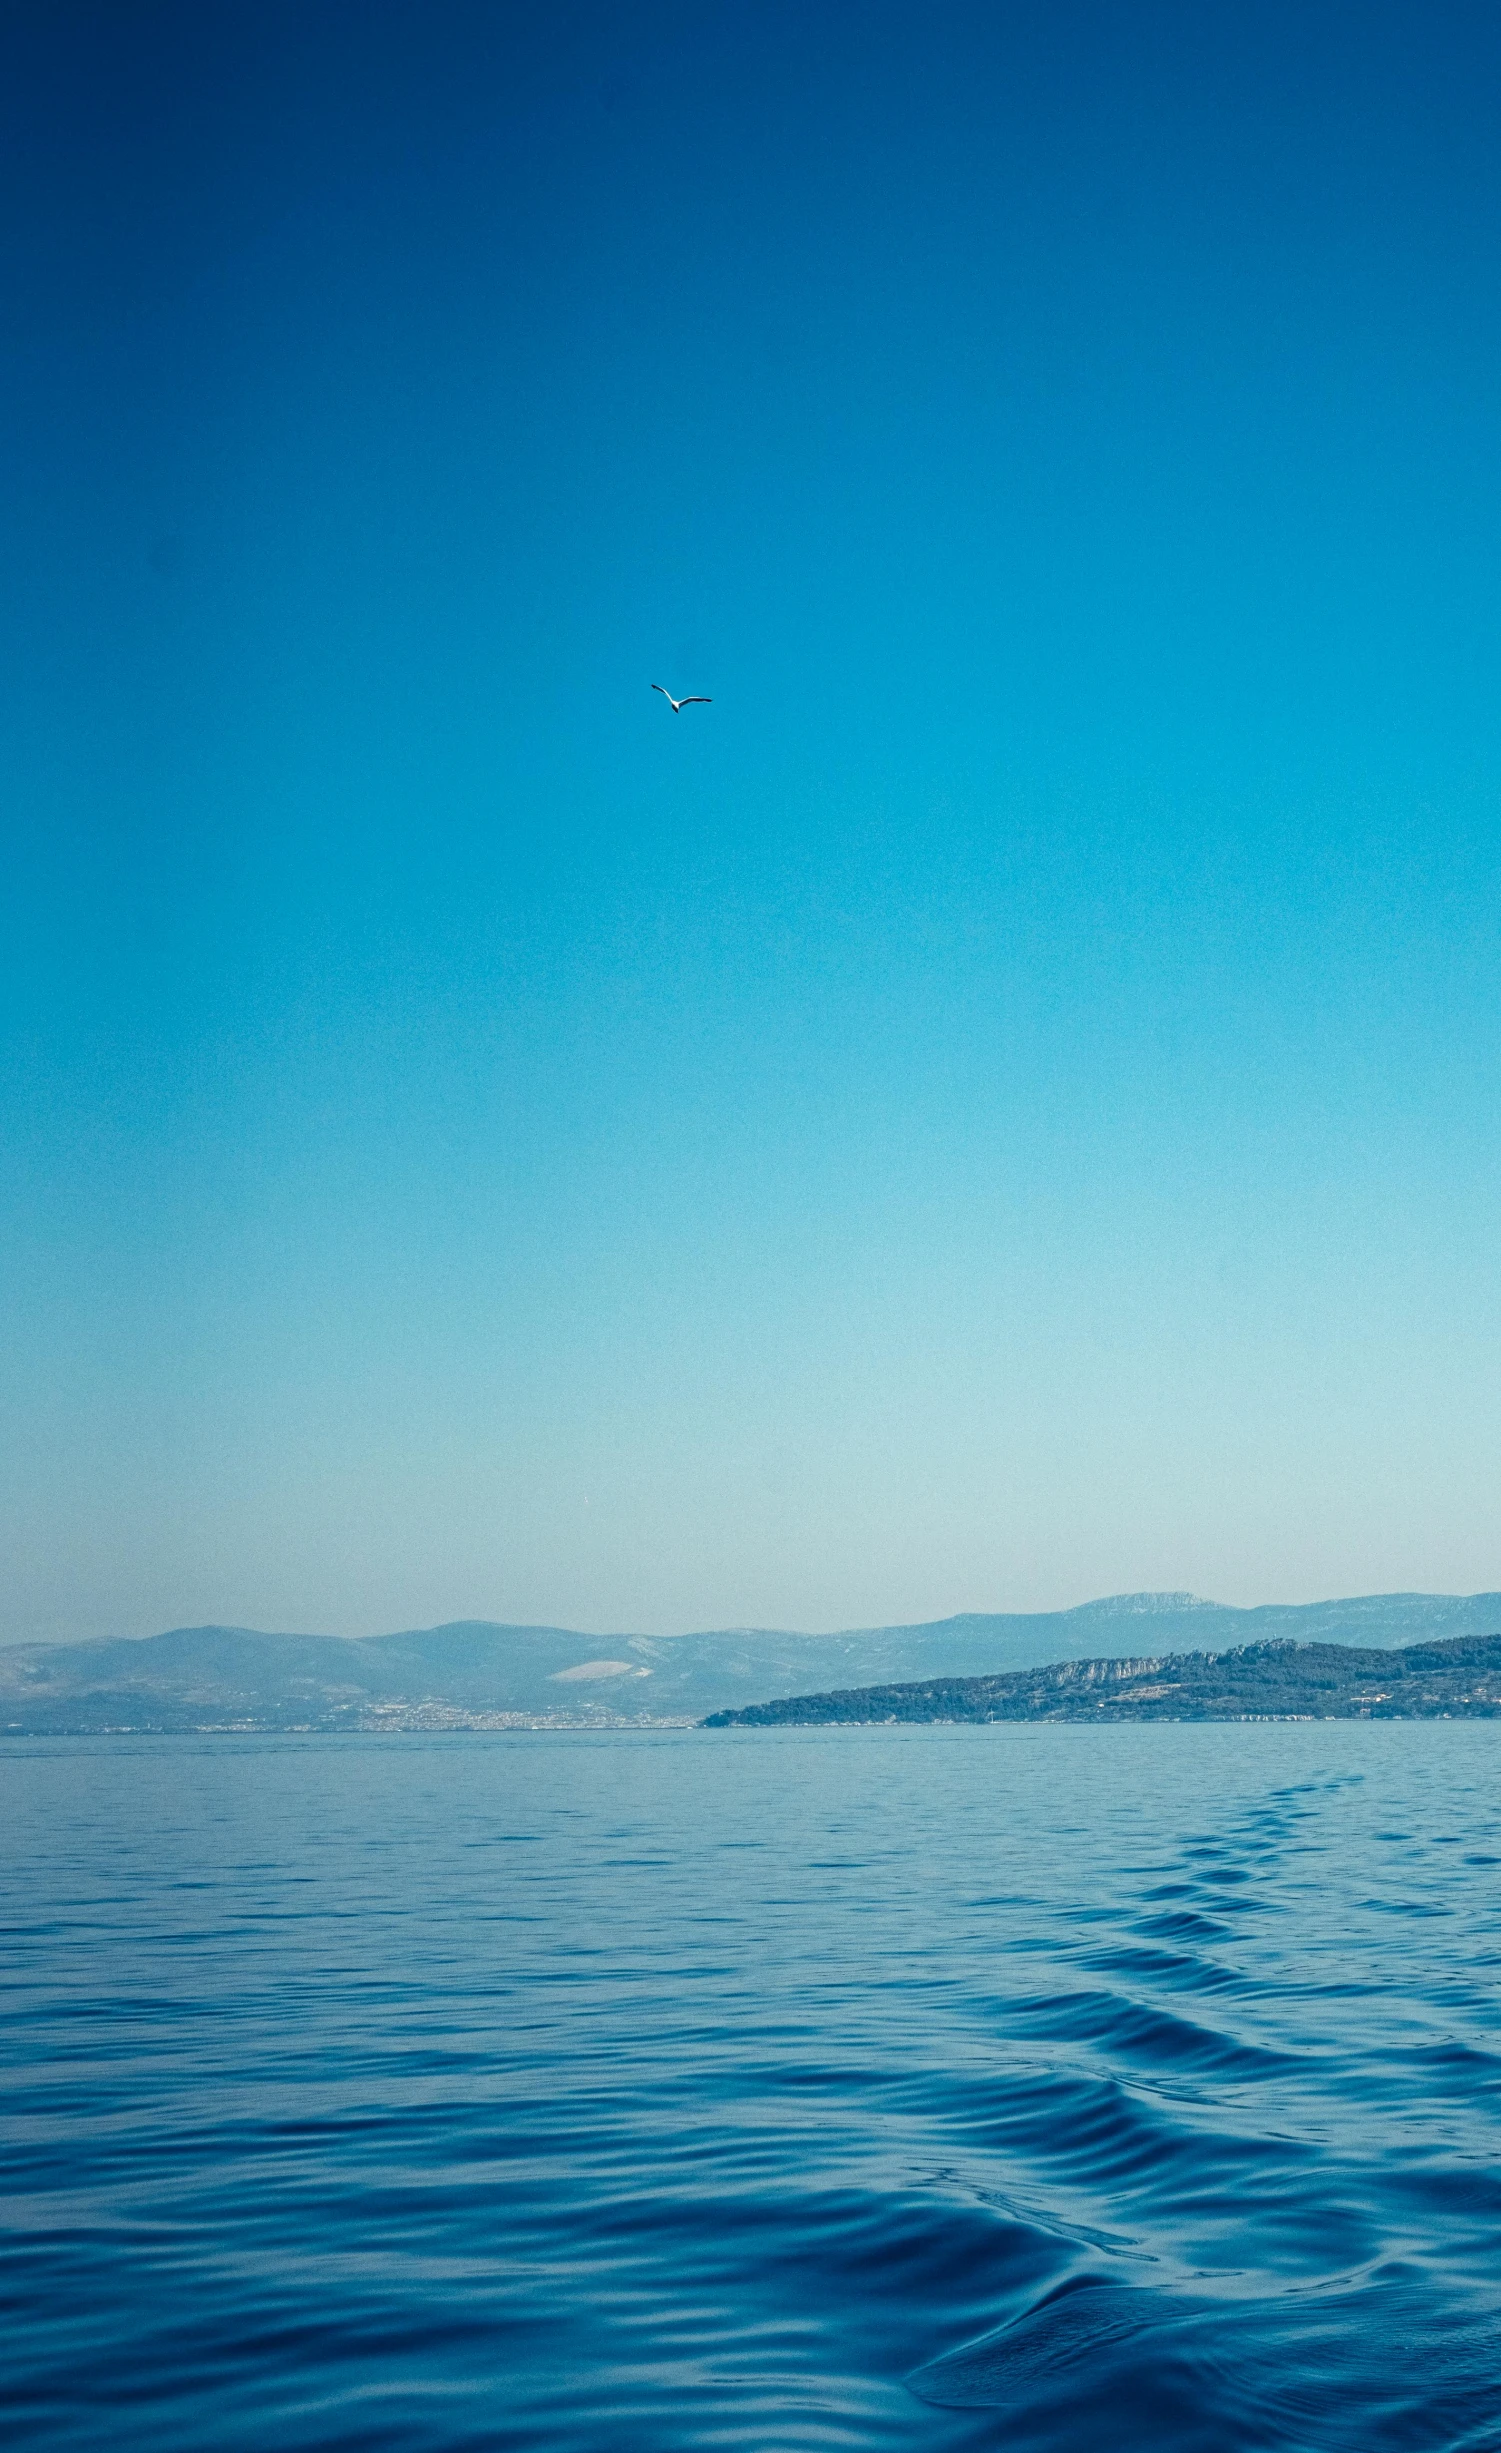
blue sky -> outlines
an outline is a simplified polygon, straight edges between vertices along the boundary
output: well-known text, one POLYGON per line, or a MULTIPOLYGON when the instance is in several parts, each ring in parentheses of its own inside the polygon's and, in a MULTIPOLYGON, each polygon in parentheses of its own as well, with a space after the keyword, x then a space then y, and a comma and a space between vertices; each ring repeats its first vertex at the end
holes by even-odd
POLYGON ((6 16, 1 802, 9 851, 4 1026, 5 1635, 74 1635, 211 1619, 349 1632, 470 1615, 611 1627, 870 1623, 1183 1585, 1234 1601, 1498 1586, 1501 603, 1501 20, 1480 7, 1102 5, 513 11, 484 5, 78 7, 6 16), (674 719, 649 682, 715 699, 674 719))

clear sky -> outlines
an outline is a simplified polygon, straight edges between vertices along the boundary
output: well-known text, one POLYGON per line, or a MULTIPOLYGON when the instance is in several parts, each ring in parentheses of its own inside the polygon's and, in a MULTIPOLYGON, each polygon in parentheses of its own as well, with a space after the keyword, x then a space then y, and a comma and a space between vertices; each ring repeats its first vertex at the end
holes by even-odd
POLYGON ((1180 1585, 1233 1601, 1500 1585, 1501 15, 1492 6, 1243 4, 513 7, 405 0, 34 0, 0 25, 4 710, 3 1634, 71 1636, 209 1619, 350 1633, 471 1615, 612 1628, 872 1623, 1180 1585), (715 700, 673 717, 649 682, 715 700))

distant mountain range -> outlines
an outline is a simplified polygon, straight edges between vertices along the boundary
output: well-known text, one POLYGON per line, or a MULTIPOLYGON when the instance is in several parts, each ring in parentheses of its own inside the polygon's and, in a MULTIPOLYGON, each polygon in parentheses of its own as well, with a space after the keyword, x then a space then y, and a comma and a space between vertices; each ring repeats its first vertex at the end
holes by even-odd
POLYGON ((664 1637, 587 1635, 562 1629, 461 1622, 427 1630, 351 1639, 213 1627, 180 1629, 148 1638, 0 1647, 0 1734, 68 1734, 93 1732, 687 1724, 772 1697, 995 1675, 1093 1657, 1213 1653, 1285 1640, 1381 1649, 1492 1635, 1501 1629, 1501 1596, 1391 1595, 1241 1610, 1177 1592, 1114 1597, 1063 1612, 958 1616, 937 1622, 817 1635, 742 1629, 664 1637))
POLYGON ((1244 1719, 1501 1717, 1501 1633, 1389 1649, 1287 1641, 1245 1645, 1225 1652, 1067 1661, 997 1676, 929 1680, 792 1697, 709 1716, 708 1727, 757 1727, 935 1722, 1210 1720, 1244 1719))

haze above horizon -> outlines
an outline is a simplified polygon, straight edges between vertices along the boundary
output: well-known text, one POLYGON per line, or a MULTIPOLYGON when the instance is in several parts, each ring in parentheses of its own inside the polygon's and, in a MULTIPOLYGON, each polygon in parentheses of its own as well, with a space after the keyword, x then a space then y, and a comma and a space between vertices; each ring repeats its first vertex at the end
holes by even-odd
POLYGON ((1477 7, 968 6, 506 11, 464 0, 109 10, 66 0, 0 33, 5 601, 0 680, 11 953, 0 980, 3 1641, 217 1623, 355 1631, 494 1608, 513 1623, 633 1628, 922 1624, 979 1591, 1022 1613, 1094 1590, 1462 1593, 1497 1587, 1498 1295, 1501 395, 1501 18, 1477 7), (654 677, 714 703, 673 722, 654 677))

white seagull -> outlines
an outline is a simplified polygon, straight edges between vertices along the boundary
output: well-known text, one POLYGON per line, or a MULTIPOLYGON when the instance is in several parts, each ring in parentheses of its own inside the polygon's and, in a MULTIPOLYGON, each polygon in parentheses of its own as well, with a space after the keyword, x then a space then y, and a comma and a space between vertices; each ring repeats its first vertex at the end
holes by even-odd
POLYGON ((662 685, 653 682, 650 686, 665 697, 675 713, 685 706, 692 704, 709 704, 713 702, 709 697, 691 696, 676 700, 662 685))

